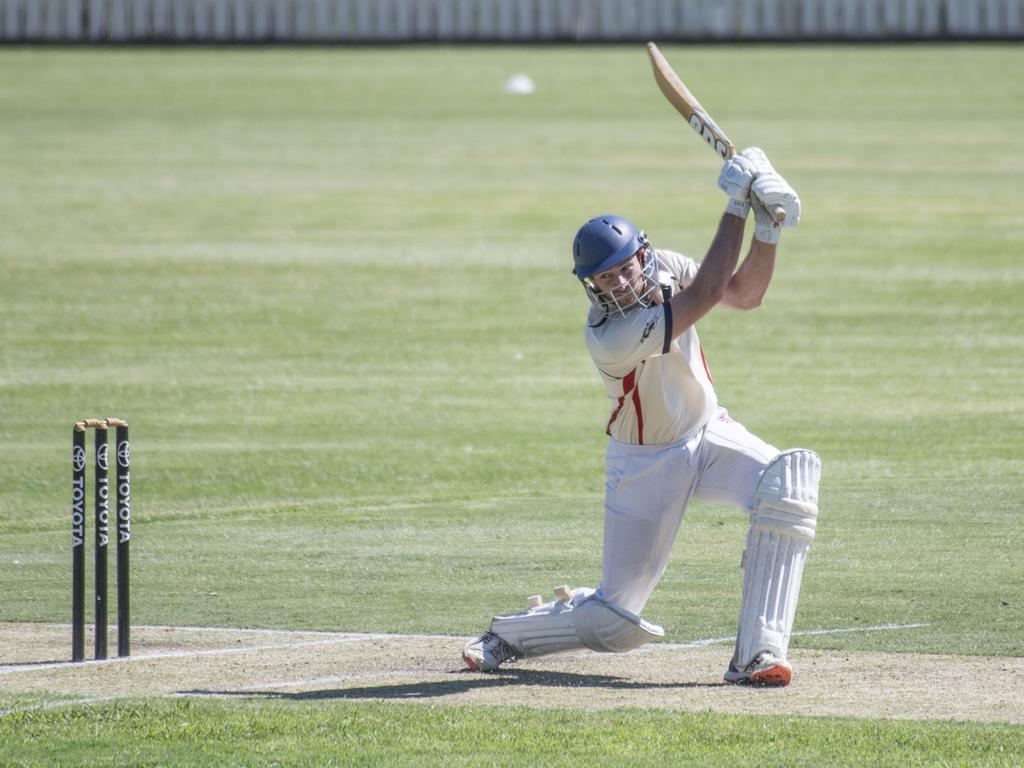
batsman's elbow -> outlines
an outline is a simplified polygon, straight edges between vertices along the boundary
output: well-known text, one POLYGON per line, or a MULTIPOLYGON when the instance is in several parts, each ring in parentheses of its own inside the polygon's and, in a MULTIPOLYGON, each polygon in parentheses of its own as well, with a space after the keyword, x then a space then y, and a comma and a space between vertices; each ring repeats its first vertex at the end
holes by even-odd
POLYGON ((728 295, 728 291, 727 287, 721 286, 714 286, 707 291, 706 302, 708 310, 720 303, 726 301, 728 295))
POLYGON ((739 309, 744 310, 751 310, 759 308, 763 302, 763 294, 747 297, 743 300, 739 309))
POLYGON ((754 293, 745 293, 738 291, 733 291, 727 290, 724 294, 721 302, 724 306, 743 311, 756 309, 761 306, 763 302, 764 292, 754 293))

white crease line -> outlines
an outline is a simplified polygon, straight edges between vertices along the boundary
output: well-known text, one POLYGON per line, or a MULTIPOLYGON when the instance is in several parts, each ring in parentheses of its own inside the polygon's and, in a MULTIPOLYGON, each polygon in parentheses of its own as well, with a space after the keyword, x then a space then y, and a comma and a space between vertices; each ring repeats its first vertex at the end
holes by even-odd
MULTIPOLYGON (((928 627, 929 623, 913 623, 911 624, 888 624, 863 627, 839 628, 832 628, 791 632, 792 637, 880 631, 928 627)), ((638 653, 691 648, 698 648, 722 643, 735 641, 735 636, 709 638, 683 643, 653 643, 637 649, 633 653, 638 653)))
MULTIPOLYGON (((327 634, 326 639, 316 641, 224 648, 161 652, 101 660, 88 660, 74 665, 70 662, 51 662, 35 664, 0 666, 0 674, 60 669, 70 669, 145 661, 219 655, 226 655, 271 650, 282 650, 350 643, 366 640, 400 640, 407 639, 463 642, 472 638, 421 634, 352 633, 316 633, 317 637, 327 634)), ((911 624, 889 624, 864 627, 820 629, 795 632, 791 636, 804 636, 879 631, 926 627, 927 623, 911 624)), ((733 641, 734 637, 702 639, 685 643, 656 643, 637 649, 634 653, 656 652, 677 649, 695 648, 733 641)), ((285 634, 309 636, 310 631, 272 630, 258 630, 170 627, 184 631, 279 632, 285 634)), ((137 627, 141 629, 160 629, 160 627, 137 627)))
POLYGON ((26 671, 34 671, 60 669, 77 669, 143 661, 196 657, 212 655, 226 655, 271 650, 282 650, 352 643, 367 639, 380 639, 392 637, 388 635, 360 635, 356 636, 346 635, 318 641, 273 644, 237 647, 162 652, 98 660, 87 660, 79 663, 65 662, 50 662, 35 664, 0 666, 0 674, 8 674, 26 671))
MULTIPOLYGON (((326 630, 298 630, 266 628, 222 627, 200 626, 158 625, 132 625, 132 631, 150 631, 240 634, 277 634, 293 636, 336 637, 342 638, 371 639, 389 638, 410 639, 452 639, 453 636, 424 634, 380 633, 350 632, 326 630)), ((42 626, 70 631, 71 624, 51 623, 42 626)))
POLYGON ((928 623, 912 623, 908 624, 891 624, 877 625, 866 627, 840 628, 812 630, 791 633, 795 636, 806 636, 832 634, 864 632, 869 631, 881 631, 899 629, 923 628, 931 625, 928 623))
MULTIPOLYGON (((196 626, 164 625, 132 625, 132 631, 193 632, 222 633, 227 634, 278 634, 298 636, 331 636, 354 637, 375 636, 379 635, 391 637, 396 635, 384 633, 364 633, 324 630, 295 630, 291 629, 230 627, 196 626)), ((45 627, 70 631, 71 625, 66 623, 51 623, 40 625, 45 627)))
MULTIPOLYGON (((202 632, 233 634, 251 633, 256 634, 280 634, 300 636, 363 636, 368 633, 357 633, 323 630, 296 630, 265 628, 224 627, 192 626, 157 625, 139 625, 132 628, 142 630, 202 632)), ((71 625, 62 625, 69 628, 71 625)))

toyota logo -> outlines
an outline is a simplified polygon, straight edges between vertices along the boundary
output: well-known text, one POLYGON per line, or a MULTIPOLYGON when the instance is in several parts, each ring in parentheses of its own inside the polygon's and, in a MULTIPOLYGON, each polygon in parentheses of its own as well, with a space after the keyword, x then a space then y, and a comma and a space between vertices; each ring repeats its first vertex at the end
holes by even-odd
POLYGON ((119 466, 124 467, 128 467, 130 462, 130 445, 128 441, 122 441, 117 448, 117 458, 119 466))
POLYGON ((86 463, 85 449, 80 446, 75 446, 73 450, 73 468, 75 472, 80 472, 84 470, 86 463))

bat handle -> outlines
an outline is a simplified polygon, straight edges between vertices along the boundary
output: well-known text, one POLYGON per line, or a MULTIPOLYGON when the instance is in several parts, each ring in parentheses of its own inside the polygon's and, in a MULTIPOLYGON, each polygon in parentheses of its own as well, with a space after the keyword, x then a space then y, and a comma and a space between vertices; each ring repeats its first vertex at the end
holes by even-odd
POLYGON ((784 208, 780 206, 775 206, 772 211, 774 221, 778 224, 781 224, 785 220, 786 216, 784 208))

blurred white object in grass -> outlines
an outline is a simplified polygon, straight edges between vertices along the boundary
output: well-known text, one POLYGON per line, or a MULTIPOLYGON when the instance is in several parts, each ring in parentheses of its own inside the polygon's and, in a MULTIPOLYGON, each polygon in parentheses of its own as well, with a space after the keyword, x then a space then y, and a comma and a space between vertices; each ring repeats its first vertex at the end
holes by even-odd
POLYGON ((531 78, 524 74, 515 74, 504 82, 503 89, 505 93, 523 95, 532 94, 536 88, 531 78))

